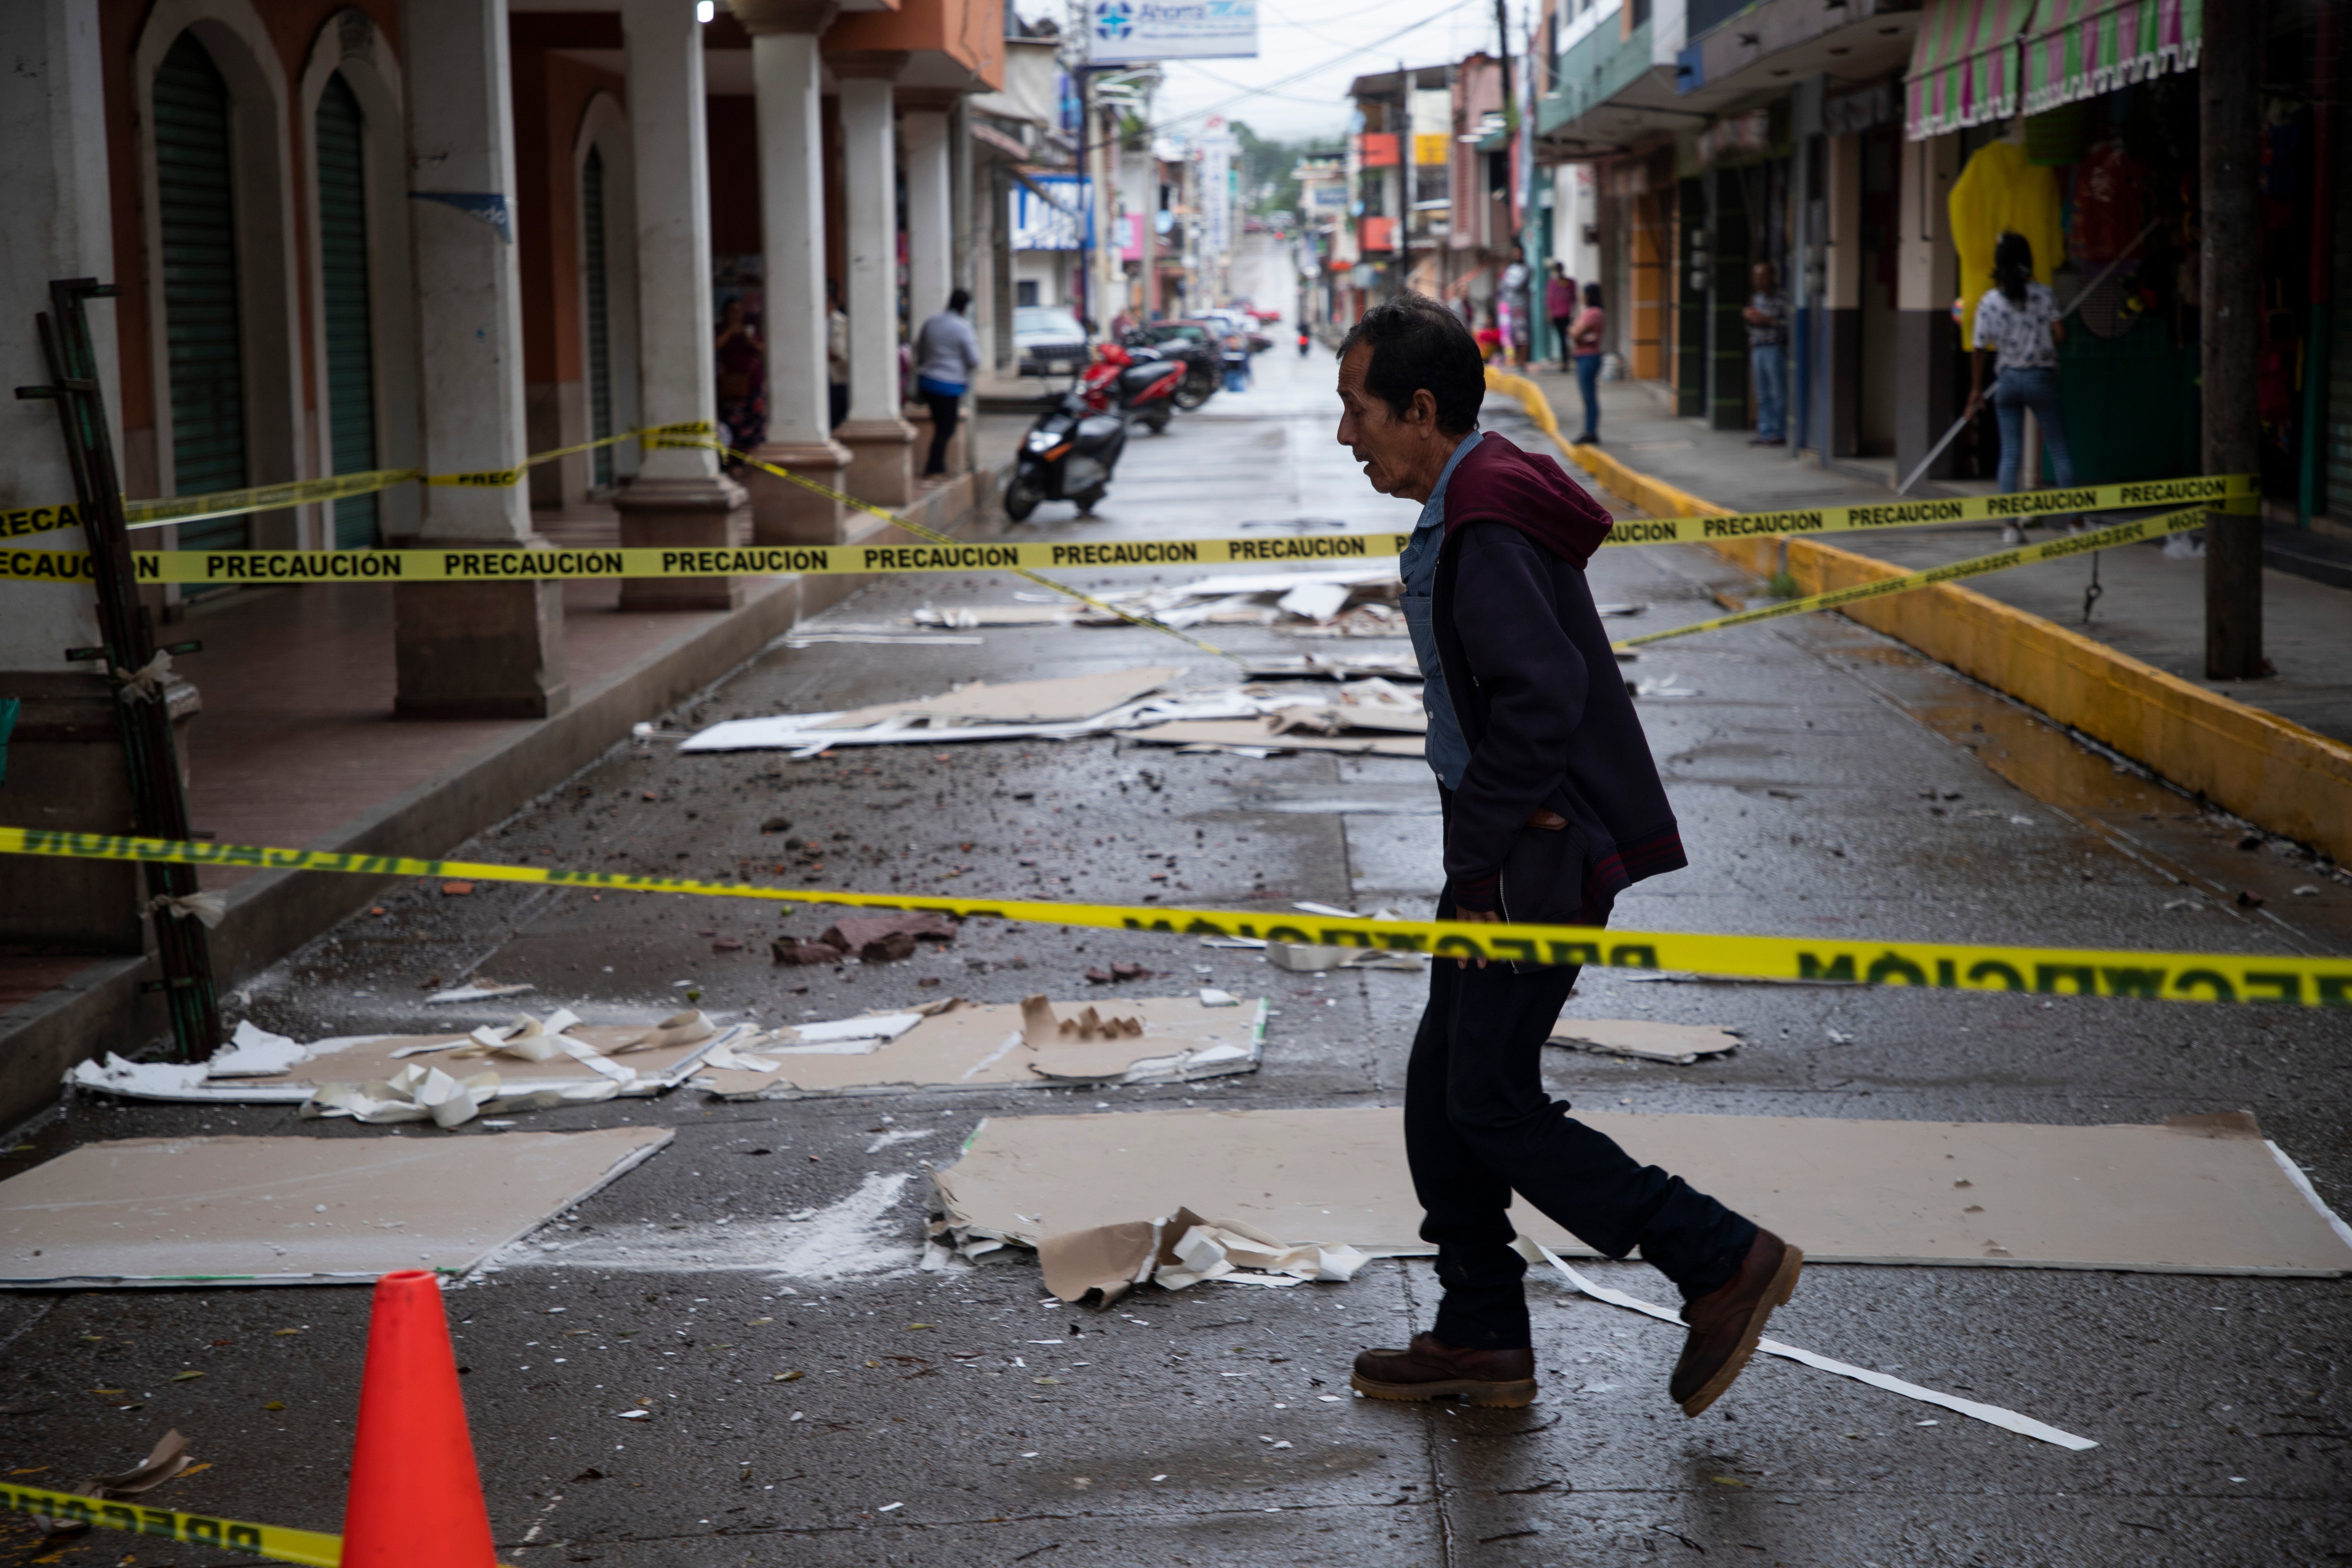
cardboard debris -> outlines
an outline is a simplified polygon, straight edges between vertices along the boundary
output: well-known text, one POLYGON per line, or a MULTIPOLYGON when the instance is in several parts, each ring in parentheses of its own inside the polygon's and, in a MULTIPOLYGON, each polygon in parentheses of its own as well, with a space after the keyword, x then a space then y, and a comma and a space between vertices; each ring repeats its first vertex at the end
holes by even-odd
POLYGON ((494 1136, 348 1138, 240 1136, 145 1139, 84 1144, 0 1184, 0 1288, 45 1289, 147 1285, 369 1284, 383 1273, 406 1268, 460 1273, 612 1182, 670 1141, 670 1129, 629 1127, 569 1133, 514 1131, 494 1136))
MULTIPOLYGON (((142 1463, 118 1474, 87 1479, 75 1486, 52 1489, 100 1500, 126 1499, 142 1495, 186 1470, 193 1462, 185 1437, 174 1428, 166 1432, 142 1463)), ((45 1537, 58 1538, 80 1534, 92 1527, 89 1519, 60 1518, 35 1513, 30 1517, 45 1537)))
POLYGON ((565 1009, 541 1019, 524 1015, 508 1026, 453 1035, 338 1037, 305 1046, 241 1022, 228 1047, 205 1064, 130 1062, 116 1055, 78 1064, 67 1077, 73 1087, 129 1098, 189 1102, 317 1104, 316 1115, 347 1114, 377 1123, 432 1120, 454 1126, 478 1111, 487 1114, 623 1097, 651 1097, 683 1082, 711 1047, 730 1033, 756 1033, 740 1024, 723 1030, 699 1012, 683 1012, 655 1026, 583 1025, 565 1009), (485 1089, 460 1116, 456 1086, 462 1081, 485 1089), (494 1081, 476 1082, 487 1071, 494 1081))
POLYGON ((1103 1006, 1033 997, 1019 1005, 938 1004, 926 1017, 908 1013, 878 1016, 884 1019, 915 1018, 889 1037, 861 1038, 856 1050, 808 1048, 810 1036, 875 1023, 877 1019, 828 1021, 731 1041, 692 1081, 729 1100, 786 1099, 926 1087, 935 1089, 991 1089, 1049 1084, 1179 1082, 1255 1070, 1261 1060, 1265 1008, 1262 1000, 1250 1006, 1214 1005, 1189 994, 1181 997, 1128 997, 1103 1006))
POLYGON ((1043 1238, 1036 1249, 1047 1289, 1066 1302, 1108 1305, 1137 1285, 1150 1281, 1174 1290, 1208 1281, 1281 1288, 1314 1281, 1345 1282, 1370 1259, 1353 1248, 1287 1245, 1235 1221, 1207 1222, 1181 1207, 1171 1215, 1146 1222, 1129 1222, 1043 1238))
MULTIPOLYGON (((1666 1168, 1796 1243, 1816 1262, 1997 1266, 2322 1277, 2352 1273, 2352 1232, 2323 1207, 2246 1111, 2174 1118, 2162 1125, 2078 1126, 1579 1112, 1579 1119, 1614 1138, 1637 1160, 1666 1168)), ((1290 1244, 1351 1245, 1368 1255, 1425 1254, 1396 1108, 1230 1111, 1206 1110, 990 1119, 974 1133, 958 1164, 935 1175, 949 1224, 960 1237, 1023 1242, 1192 1209, 1290 1244)), ((1512 1218, 1528 1237, 1565 1255, 1595 1256, 1550 1221, 1518 1205, 1512 1218)))
POLYGON ((1599 1020, 1562 1017, 1555 1024, 1548 1044, 1600 1054, 1679 1065, 1733 1053, 1740 1043, 1738 1033, 1721 1028, 1642 1020, 1599 1020))

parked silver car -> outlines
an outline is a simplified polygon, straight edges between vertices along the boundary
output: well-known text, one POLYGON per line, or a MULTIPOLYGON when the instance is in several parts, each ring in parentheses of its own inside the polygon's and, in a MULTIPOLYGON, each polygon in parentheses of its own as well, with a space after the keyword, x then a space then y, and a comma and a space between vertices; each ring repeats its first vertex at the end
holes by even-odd
POLYGON ((1076 375, 1087 363, 1089 348, 1087 332, 1074 314, 1061 307, 1017 307, 1014 312, 1014 332, 1019 374, 1045 376, 1076 375))

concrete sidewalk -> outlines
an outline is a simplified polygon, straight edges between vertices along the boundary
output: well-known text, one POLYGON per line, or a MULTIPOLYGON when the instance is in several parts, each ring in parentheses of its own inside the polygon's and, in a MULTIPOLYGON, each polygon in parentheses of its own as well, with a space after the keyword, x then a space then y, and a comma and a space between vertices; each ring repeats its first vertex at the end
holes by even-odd
MULTIPOLYGON (((2352 592, 2277 570, 2263 571, 2264 647, 2278 674, 2260 681, 2209 681, 2203 678, 2203 567, 2200 560, 2170 558, 2152 543, 2021 568, 1969 582, 1971 590, 2059 625, 2230 700, 2266 711, 2343 742, 2352 737, 2352 592), (2101 592, 2084 616, 2084 595, 2096 571, 2101 592)), ((1601 439, 1605 451, 1635 468, 1729 509, 1744 511, 1885 501, 1891 489, 1841 468, 1824 468, 1811 455, 1749 446, 1745 433, 1710 430, 1702 420, 1674 416, 1666 392, 1650 383, 1604 383, 1601 439)), ((1988 521, 1828 537, 1823 542, 1910 571, 1990 553, 2001 548, 2000 525, 1988 521)), ((1568 433, 1580 427, 1581 405, 1571 377, 1539 372, 1535 375, 1568 433)), ((1990 482, 1916 487, 1920 494, 1990 493, 1990 482)), ((1486 409, 1489 423, 1521 418, 1508 399, 1493 398, 1486 409)), ((2028 529, 2028 541, 2050 537, 2045 528, 2028 529)))

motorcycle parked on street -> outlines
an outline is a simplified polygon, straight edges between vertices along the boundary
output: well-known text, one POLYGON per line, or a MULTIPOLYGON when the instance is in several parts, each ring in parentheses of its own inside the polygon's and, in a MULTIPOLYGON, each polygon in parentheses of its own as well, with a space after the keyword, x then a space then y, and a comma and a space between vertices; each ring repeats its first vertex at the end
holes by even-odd
POLYGON ((1181 362, 1186 366, 1186 374, 1172 397, 1177 410, 1192 413, 1206 403, 1222 385, 1223 373, 1221 359, 1205 326, 1196 322, 1153 322, 1127 334, 1122 345, 1131 351, 1148 348, 1166 359, 1181 362))
POLYGON ((1148 348, 1129 350, 1116 344, 1104 344, 1081 376, 1078 389, 1095 412, 1117 411, 1146 426, 1154 435, 1164 433, 1177 408, 1175 395, 1185 379, 1187 366, 1148 348))
POLYGON ((1085 394, 1073 389, 1037 419, 1023 440, 1014 474, 1003 499, 1005 511, 1013 521, 1025 521, 1042 501, 1068 500, 1076 503, 1081 515, 1089 515, 1104 498, 1127 438, 1128 420, 1122 413, 1092 409, 1085 394))

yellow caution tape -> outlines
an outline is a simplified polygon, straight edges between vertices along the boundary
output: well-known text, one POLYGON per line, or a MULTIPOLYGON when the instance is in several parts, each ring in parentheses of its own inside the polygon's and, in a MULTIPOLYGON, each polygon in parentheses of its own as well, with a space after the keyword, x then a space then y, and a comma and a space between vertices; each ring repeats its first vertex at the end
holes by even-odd
MULTIPOLYGON (((2259 476, 2241 475, 2193 477, 1993 495, 1898 500, 1893 502, 1760 512, 1617 520, 1606 545, 1713 542, 1725 539, 1858 531, 1990 520, 2012 521, 2101 510, 2200 504, 2212 510, 2251 514, 2259 509, 2259 476)), ((1556 416, 1540 387, 1531 379, 1488 369, 1486 386, 1517 399, 1528 416, 1555 443, 1562 445, 1556 416)))
POLYGON ((1612 646, 1622 649, 1689 635, 1825 609, 1864 600, 1908 592, 1936 584, 1986 574, 2045 561, 2055 560, 2186 531, 2203 526, 2208 514, 2204 508, 2194 508, 2154 518, 2135 521, 1862 584, 1857 584, 1756 609, 1626 638, 1612 646))
MULTIPOLYGON (((925 543, 687 548, 621 547, 283 551, 133 552, 137 580, 154 583, 422 582, 752 575, 936 573, 1002 570, 1025 575, 1037 570, 1111 565, 1184 565, 1286 560, 1349 561, 1394 556, 1394 536, 1383 534, 1295 542, 1340 546, 1327 551, 1285 552, 1261 548, 1277 542, 1248 540, 1101 543, 972 542, 946 536, 925 543)), ((71 581, 89 576, 89 556, 83 552, 0 551, 0 577, 71 581)))
MULTIPOLYGON (((379 469, 176 498, 124 500, 124 515, 130 528, 149 528, 320 502, 379 491, 409 482, 504 488, 517 484, 530 467, 563 457, 632 439, 642 439, 647 445, 670 445, 656 437, 709 435, 709 422, 693 421, 643 427, 527 457, 520 467, 509 469, 427 476, 415 469, 379 469)), ((79 527, 84 521, 79 502, 0 510, 0 540, 79 527)), ((157 577, 147 580, 175 582, 243 581, 239 578, 157 577)), ((13 572, 21 577, 61 577, 56 570, 13 572)), ((62 577, 87 576, 86 572, 62 577)))
POLYGON ((129 1502, 107 1500, 0 1482, 0 1500, 14 1510, 40 1515, 60 1522, 109 1528, 190 1544, 239 1552, 310 1568, 339 1568, 343 1544, 339 1535, 238 1521, 129 1502))
MULTIPOLYGON (((922 537, 926 543, 688 548, 625 548, 133 552, 135 572, 142 582, 192 584, 323 582, 457 582, 803 574, 890 574, 1003 570, 1025 576, 1043 570, 1295 563, 1345 563, 1392 558, 1411 537, 1394 533, 1340 534, 1297 538, 971 542, 942 534, 784 468, 746 458, 761 468, 872 513, 922 537)), ((2203 508, 2168 518, 2128 523, 1939 569, 1925 580, 1994 571, 2146 538, 2202 526, 2203 508)), ((89 577, 89 557, 82 552, 0 551, 0 576, 24 580, 79 581, 89 577)), ((1691 529, 1745 518, 1620 519, 1607 543, 1625 545, 1695 541, 1691 529)), ((1172 629, 1057 584, 1032 578, 1095 607, 1167 632, 1172 629)), ((1874 596, 1920 585, 1905 579, 1843 592, 1852 597, 1874 596)), ((1769 613, 1786 614, 1822 606, 1808 601, 1769 613)), ((1799 514, 1754 514, 1782 521, 1799 514)))
POLYGON ((926 910, 965 917, 1185 935, 1244 937, 1286 943, 1351 947, 1554 965, 1605 965, 1752 978, 1830 980, 1930 987, 2205 1002, 2279 1002, 2307 1005, 2352 1005, 2352 959, 2047 948, 1916 942, 1849 942, 1811 938, 1606 930, 1592 927, 1328 916, 1293 911, 1274 913, 795 889, 520 866, 168 840, 0 826, 0 854, 490 881, 735 898, 798 904, 926 910))

